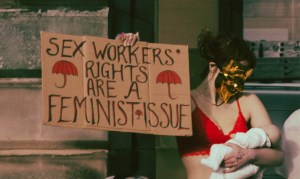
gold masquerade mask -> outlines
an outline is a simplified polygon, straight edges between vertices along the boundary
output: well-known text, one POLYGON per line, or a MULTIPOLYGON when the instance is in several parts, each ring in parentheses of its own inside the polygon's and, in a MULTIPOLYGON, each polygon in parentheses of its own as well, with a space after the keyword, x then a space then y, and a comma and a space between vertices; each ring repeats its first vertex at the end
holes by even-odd
POLYGON ((228 63, 224 66, 216 79, 215 84, 217 91, 219 95, 223 100, 223 101, 227 103, 230 98, 231 97, 244 90, 244 83, 247 78, 252 74, 253 70, 252 68, 247 68, 243 66, 231 59, 228 63))

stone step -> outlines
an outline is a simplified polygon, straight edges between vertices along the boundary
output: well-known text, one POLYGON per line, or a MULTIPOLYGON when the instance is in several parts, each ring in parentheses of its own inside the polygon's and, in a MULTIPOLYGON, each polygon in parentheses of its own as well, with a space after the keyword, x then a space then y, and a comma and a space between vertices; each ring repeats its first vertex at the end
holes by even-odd
POLYGON ((107 150, 78 150, 74 149, 70 150, 66 150, 0 150, 0 169, 1 167, 0 178, 3 179, 21 179, 19 178, 26 179, 54 179, 89 178, 105 179, 107 170, 107 150))

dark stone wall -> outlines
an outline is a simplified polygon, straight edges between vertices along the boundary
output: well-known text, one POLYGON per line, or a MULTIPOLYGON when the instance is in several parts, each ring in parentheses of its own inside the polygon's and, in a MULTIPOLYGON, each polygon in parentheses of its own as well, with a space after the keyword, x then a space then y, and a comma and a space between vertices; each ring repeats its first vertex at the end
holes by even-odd
POLYGON ((1 160, 0 165, 1 170, 0 174, 0 178, 94 178, 105 179, 107 172, 107 131, 66 128, 47 126, 42 124, 41 76, 40 47, 40 31, 77 35, 87 35, 107 37, 108 22, 107 18, 109 9, 98 2, 103 0, 68 0, 64 1, 54 0, 4 0, 0 2, 0 102, 1 106, 0 110, 1 114, 0 120, 1 124, 0 141, 0 156, 1 160))
POLYGON ((41 69, 40 56, 40 31, 76 35, 86 35, 107 37, 107 20, 108 8, 96 11, 86 11, 64 10, 47 10, 46 12, 36 11, 22 11, 16 10, 9 12, 0 12, 0 65, 0 69, 41 69))

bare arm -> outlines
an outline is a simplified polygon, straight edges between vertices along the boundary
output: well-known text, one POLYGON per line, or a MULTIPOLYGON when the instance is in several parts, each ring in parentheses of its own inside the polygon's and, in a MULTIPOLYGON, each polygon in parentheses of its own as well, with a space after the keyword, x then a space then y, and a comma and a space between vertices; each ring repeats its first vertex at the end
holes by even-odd
POLYGON ((249 160, 252 164, 260 166, 268 166, 266 167, 273 166, 277 166, 282 165, 284 156, 283 155, 283 151, 282 153, 281 149, 269 148, 261 148, 257 149, 247 149, 249 153, 250 160, 249 160))
POLYGON ((249 163, 252 163, 259 166, 277 166, 282 164, 283 160, 283 153, 280 147, 281 134, 279 128, 272 124, 272 123, 266 109, 258 97, 253 94, 246 96, 243 100, 246 104, 243 106, 250 106, 246 113, 251 120, 251 127, 256 128, 260 128, 264 130, 268 136, 271 141, 271 148, 244 149, 234 144, 230 145, 233 149, 232 152, 225 156, 224 161, 224 167, 229 168, 226 172, 232 172, 249 163))
POLYGON ((272 123, 268 113, 266 109, 259 98, 254 94, 250 94, 250 95, 246 97, 248 101, 247 102, 247 106, 249 106, 249 110, 251 122, 251 127, 254 128, 260 128, 264 130, 268 136, 272 143, 272 146, 270 147, 278 147, 281 139, 281 133, 278 127, 277 127, 273 124, 272 123))
POLYGON ((224 167, 226 168, 225 172, 228 173, 233 172, 237 170, 241 167, 245 165, 250 163, 259 166, 268 166, 266 167, 282 165, 283 159, 283 153, 280 149, 268 148, 245 149, 244 149, 234 144, 229 144, 229 146, 233 148, 233 151, 225 156, 224 161, 224 167))
POLYGON ((250 95, 249 96, 249 100, 253 107, 250 109, 251 117, 251 125, 254 129, 256 127, 264 130, 269 138, 271 142, 271 148, 269 148, 247 149, 249 154, 250 159, 250 163, 252 163, 259 166, 277 166, 282 164, 283 160, 283 153, 280 147, 281 135, 281 133, 278 127, 273 124, 272 123, 268 113, 261 101, 256 95, 252 94, 250 95))

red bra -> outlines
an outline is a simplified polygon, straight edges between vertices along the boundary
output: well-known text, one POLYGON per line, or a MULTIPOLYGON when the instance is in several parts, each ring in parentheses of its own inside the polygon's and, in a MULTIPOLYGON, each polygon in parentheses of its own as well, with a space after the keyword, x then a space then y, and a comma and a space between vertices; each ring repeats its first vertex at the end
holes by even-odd
POLYGON ((235 124, 232 130, 228 134, 224 134, 222 130, 208 117, 204 113, 197 105, 196 109, 193 112, 192 117, 193 135, 188 137, 184 136, 177 137, 177 143, 179 151, 181 157, 186 156, 209 155, 210 147, 214 144, 224 143, 230 139, 230 135, 239 132, 244 132, 248 131, 247 123, 240 109, 240 105, 237 98, 237 103, 239 111, 235 124))

